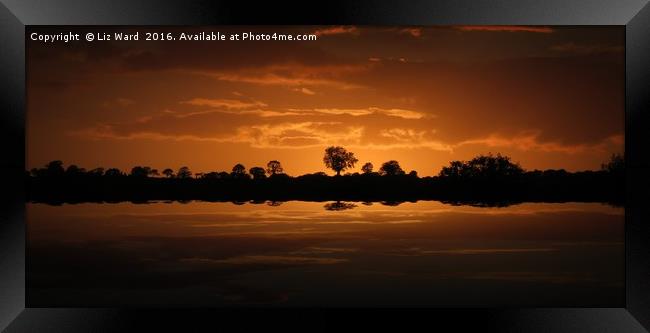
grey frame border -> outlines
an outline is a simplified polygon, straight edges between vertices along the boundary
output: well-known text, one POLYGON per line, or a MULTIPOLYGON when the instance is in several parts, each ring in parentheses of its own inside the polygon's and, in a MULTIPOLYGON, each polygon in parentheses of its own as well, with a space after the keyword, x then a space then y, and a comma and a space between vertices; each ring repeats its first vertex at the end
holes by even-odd
POLYGON ((65 1, 0 0, 0 91, 0 150, 3 156, 0 160, 0 298, 0 328, 8 332, 43 331, 62 331, 69 332, 150 330, 152 322, 167 330, 186 330, 197 325, 216 328, 239 317, 265 319, 237 321, 244 328, 257 324, 263 327, 276 324, 288 328, 299 323, 295 312, 300 310, 303 320, 325 322, 342 318, 373 322, 378 326, 404 329, 402 317, 415 322, 455 325, 455 331, 466 329, 508 332, 647 332, 650 328, 650 223, 645 222, 650 215, 650 207, 642 201, 650 194, 650 115, 650 7, 647 0, 545 0, 458 0, 393 2, 364 0, 355 2, 340 0, 298 5, 288 2, 266 2, 253 5, 247 2, 158 0, 65 1), (625 25, 626 37, 626 125, 625 142, 627 170, 626 239, 626 308, 522 309, 395 311, 382 315, 388 310, 366 311, 309 309, 290 311, 243 311, 196 309, 192 310, 25 308, 25 218, 23 177, 25 154, 25 25, 220 25, 225 24, 361 24, 384 25, 439 25, 458 24, 501 25, 518 24, 547 25, 625 25), (287 324, 286 318, 295 324, 287 324))

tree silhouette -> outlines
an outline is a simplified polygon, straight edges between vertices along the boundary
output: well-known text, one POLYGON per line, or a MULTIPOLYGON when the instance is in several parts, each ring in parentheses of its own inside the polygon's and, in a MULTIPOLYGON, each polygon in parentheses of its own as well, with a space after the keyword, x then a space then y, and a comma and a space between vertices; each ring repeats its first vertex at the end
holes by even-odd
POLYGON ((267 170, 268 174, 272 176, 272 175, 279 174, 283 172, 283 169, 280 162, 276 160, 272 160, 267 163, 267 167, 266 172, 267 170))
POLYGON ((180 168, 177 173, 177 178, 183 179, 187 179, 192 177, 192 174, 190 170, 187 166, 184 166, 180 168))
POLYGON ((78 176, 82 175, 87 171, 83 168, 79 168, 76 164, 75 166, 74 164, 69 166, 68 167, 65 172, 66 175, 71 176, 78 176))
POLYGON ((168 178, 172 178, 174 175, 174 173, 172 169, 168 168, 167 168, 163 170, 162 174, 168 178))
POLYGON ((136 166, 131 169, 130 176, 138 178, 145 178, 149 176, 151 174, 152 170, 150 167, 146 166, 136 166))
MULTIPOLYGON (((477 156, 468 161, 452 161, 441 170, 438 177, 418 177, 417 171, 410 171, 409 176, 389 177, 375 177, 372 164, 368 162, 361 168, 364 175, 356 173, 332 177, 320 172, 293 177, 280 172, 280 165, 263 167, 253 167, 247 172, 242 163, 234 166, 231 173, 223 172, 196 173, 196 179, 192 179, 192 173, 186 165, 178 170, 177 177, 185 181, 173 181, 149 177, 158 173, 146 165, 133 167, 128 175, 116 168, 87 170, 73 164, 65 168, 61 161, 53 161, 40 168, 34 168, 25 173, 28 201, 59 204, 65 202, 104 202, 162 200, 193 200, 255 202, 297 200, 336 201, 326 205, 325 209, 334 210, 350 209, 353 205, 343 202, 365 202, 382 201, 387 204, 424 199, 463 204, 505 205, 528 200, 560 202, 573 201, 598 201, 622 205, 625 197, 625 159, 623 154, 614 154, 609 161, 602 164, 601 169, 571 172, 562 169, 525 171, 507 156, 487 154, 477 156), (251 174, 256 181, 249 181, 251 174), (266 179, 268 171, 272 176, 266 179)), ((346 169, 353 167, 357 159, 342 147, 329 147, 325 152, 324 163, 339 175, 346 169)), ((382 164, 379 174, 386 176, 405 175, 397 160, 392 160, 382 164)), ((170 179, 174 176, 172 169, 166 169, 161 173, 170 179)))
POLYGON ((65 172, 64 168, 63 167, 63 162, 59 160, 55 160, 48 163, 45 167, 47 176, 54 177, 60 176, 64 174, 65 172))
POLYGON ((253 179, 257 179, 255 180, 261 179, 265 179, 266 177, 266 171, 261 167, 252 167, 249 171, 250 175, 252 175, 253 179))
POLYGON ((207 179, 219 179, 219 174, 220 173, 212 171, 214 172, 208 172, 204 174, 202 178, 207 179))
POLYGON ((353 168, 358 159, 353 156, 355 155, 351 152, 348 152, 345 148, 338 146, 331 146, 326 149, 323 161, 326 167, 334 170, 339 177, 341 172, 349 168, 353 168))
POLYGON ((440 177, 461 178, 463 179, 478 178, 513 177, 522 175, 524 171, 519 164, 511 162, 510 158, 500 154, 492 155, 491 153, 487 155, 480 155, 467 162, 457 161, 450 162, 450 166, 442 168, 439 174, 440 177))
POLYGON ((100 167, 93 169, 89 171, 88 172, 89 175, 97 177, 100 177, 104 175, 104 168, 100 167))
POLYGON ((610 161, 604 164, 601 164, 601 170, 606 171, 612 173, 620 173, 624 171, 625 169, 625 161, 624 154, 612 154, 610 158, 610 161))
POLYGON ((372 163, 368 162, 364 164, 361 169, 364 174, 368 174, 372 173, 374 167, 372 163))
POLYGON ((104 176, 109 177, 117 177, 125 175, 118 169, 116 168, 110 168, 105 171, 104 176))
POLYGON ((439 177, 460 178, 462 175, 464 167, 464 163, 461 161, 451 161, 449 166, 447 167, 443 167, 439 173, 439 177))
POLYGON ((382 164, 382 165, 379 171, 380 174, 386 176, 404 175, 405 173, 400 166, 398 161, 394 160, 390 160, 382 164))
POLYGON ((232 167, 232 176, 237 177, 238 177, 242 176, 246 174, 246 169, 244 165, 239 163, 232 167))

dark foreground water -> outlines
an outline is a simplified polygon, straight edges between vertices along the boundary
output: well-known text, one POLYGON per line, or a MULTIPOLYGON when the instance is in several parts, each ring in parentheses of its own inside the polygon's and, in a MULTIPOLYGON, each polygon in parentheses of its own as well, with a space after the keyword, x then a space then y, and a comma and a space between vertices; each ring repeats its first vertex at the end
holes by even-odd
POLYGON ((429 307, 574 306, 620 307, 624 305, 624 209, 595 203, 529 203, 499 208, 453 206, 433 201, 423 201, 392 206, 382 204, 305 202, 294 201, 277 204, 189 203, 44 205, 28 204, 27 306, 314 306, 425 306, 429 307))

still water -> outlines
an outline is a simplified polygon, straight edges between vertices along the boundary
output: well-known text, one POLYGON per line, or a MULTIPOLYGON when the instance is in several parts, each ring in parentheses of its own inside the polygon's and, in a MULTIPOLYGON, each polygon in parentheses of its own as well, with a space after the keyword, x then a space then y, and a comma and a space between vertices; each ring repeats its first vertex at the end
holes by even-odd
POLYGON ((619 307, 624 305, 624 208, 595 203, 527 203, 505 207, 456 206, 433 201, 400 204, 315 202, 292 201, 280 203, 239 204, 202 202, 134 204, 130 203, 62 205, 28 204, 27 306, 289 306, 468 307, 547 306, 559 307, 592 306, 619 307))

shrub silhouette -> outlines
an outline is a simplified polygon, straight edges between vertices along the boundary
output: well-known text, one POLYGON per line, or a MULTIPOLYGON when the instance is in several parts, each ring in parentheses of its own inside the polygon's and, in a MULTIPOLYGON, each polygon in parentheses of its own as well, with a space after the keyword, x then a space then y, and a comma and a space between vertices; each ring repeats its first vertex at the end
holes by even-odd
POLYGON ((369 162, 368 162, 364 164, 361 169, 364 174, 368 174, 372 173, 373 169, 373 164, 369 162))
POLYGON ((379 173, 384 176, 389 176, 404 175, 405 173, 400 166, 398 161, 394 160, 390 160, 382 164, 381 169, 380 167, 379 173))
POLYGON ((168 168, 165 168, 162 173, 165 177, 169 178, 173 178, 174 177, 174 173, 172 169, 168 168))
POLYGON ((606 171, 612 173, 620 173, 624 172, 625 168, 625 160, 624 155, 620 154, 612 154, 609 162, 602 164, 601 165, 601 170, 606 171))
POLYGON ((267 171, 269 175, 273 175, 283 173, 283 169, 280 162, 276 160, 272 160, 267 163, 266 173, 267 171))
POLYGON ((96 177, 100 177, 104 175, 104 168, 100 167, 92 169, 87 173, 91 176, 96 177))
POLYGON ((151 175, 154 175, 154 170, 156 175, 159 172, 147 166, 136 166, 131 169, 130 176, 138 178, 145 178, 151 175))
POLYGON ((53 177, 57 177, 62 175, 66 172, 65 171, 63 167, 63 162, 59 160, 49 162, 46 166, 46 170, 45 174, 48 176, 53 177))
POLYGON ((489 178, 516 177, 522 175, 524 171, 518 163, 513 163, 509 157, 500 154, 492 155, 491 153, 487 155, 480 155, 469 161, 452 161, 448 167, 443 167, 439 174, 440 177, 447 178, 467 179, 478 178, 489 178))
POLYGON ((105 177, 117 177, 124 176, 124 175, 119 169, 115 168, 110 168, 106 170, 104 174, 105 177))
POLYGON ((246 169, 244 165, 242 164, 236 164, 232 169, 232 174, 235 175, 239 175, 244 174, 246 173, 246 169))
POLYGON ((264 168, 260 167, 252 167, 249 171, 250 175, 254 178, 252 179, 265 179, 266 177, 266 172, 264 168))
POLYGON ((244 165, 239 163, 232 167, 231 177, 235 179, 248 179, 249 175, 246 173, 246 169, 244 165))
POLYGON ((176 177, 180 179, 187 179, 192 177, 192 173, 188 167, 187 166, 183 166, 178 170, 177 175, 176 177))
POLYGON ((80 176, 86 173, 86 171, 84 168, 80 168, 74 164, 69 166, 68 167, 65 171, 66 176, 71 176, 73 177, 80 176))

